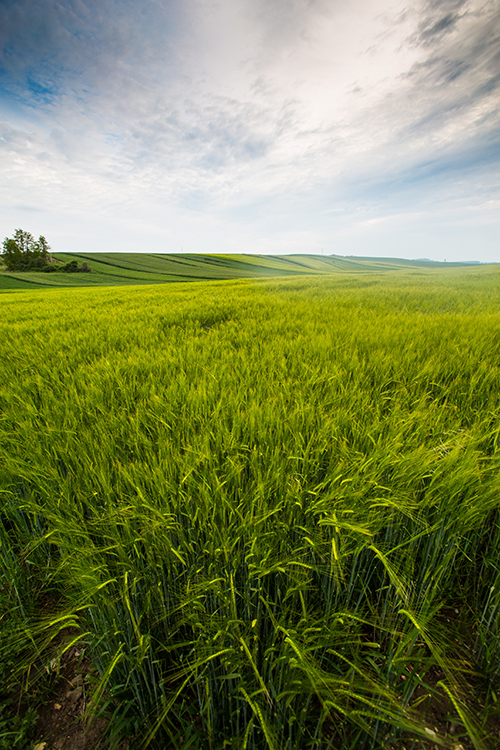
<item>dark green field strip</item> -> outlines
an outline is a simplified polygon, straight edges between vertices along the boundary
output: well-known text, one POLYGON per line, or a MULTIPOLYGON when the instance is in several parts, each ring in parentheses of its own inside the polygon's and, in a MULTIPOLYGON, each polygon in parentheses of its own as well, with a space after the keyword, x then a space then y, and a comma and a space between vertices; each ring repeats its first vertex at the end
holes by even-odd
MULTIPOLYGON (((263 275, 265 276, 274 275, 280 271, 270 266, 254 265, 242 260, 243 256, 197 255, 191 256, 182 256, 182 262, 179 257, 173 259, 169 256, 163 256, 165 263, 186 264, 189 262, 190 275, 203 275, 204 278, 218 278, 222 279, 237 278, 249 278, 263 275)), ((155 256, 161 258, 162 256, 155 256)))
MULTIPOLYGON (((82 254, 78 253, 64 256, 60 258, 82 259, 92 263, 92 267, 98 269, 102 266, 111 266, 115 269, 131 272, 127 275, 144 274, 161 276, 166 274, 171 275, 173 270, 175 276, 181 276, 188 279, 194 276, 208 278, 213 278, 212 266, 204 259, 200 261, 200 256, 191 256, 192 260, 181 263, 184 267, 181 273, 179 267, 180 263, 179 259, 171 259, 169 255, 163 255, 115 253, 106 254, 90 253, 82 254)), ((59 253, 54 256, 59 259, 59 253)))
POLYGON ((180 274, 178 264, 173 266, 173 270, 169 267, 173 263, 170 261, 166 267, 165 263, 158 262, 159 258, 150 254, 106 254, 104 257, 99 254, 78 254, 74 257, 87 260, 93 264, 92 268, 97 264, 108 266, 131 272, 126 275, 144 274, 149 277, 152 275, 160 277, 165 275, 169 276, 182 276, 188 279, 194 275, 184 270, 180 274))
POLYGON ((0 272, 0 291, 7 291, 23 289, 29 290, 34 288, 38 284, 31 280, 31 273, 27 279, 18 278, 17 276, 4 272, 0 272))
POLYGON ((308 257, 304 256, 300 261, 274 256, 265 256, 176 254, 175 256, 168 254, 88 253, 74 253, 70 254, 54 254, 55 258, 66 261, 77 259, 85 260, 94 264, 109 266, 138 273, 171 274, 187 277, 220 278, 237 278, 243 275, 269 275, 297 273, 308 273, 315 270, 313 264, 308 264, 308 257), (291 264, 294 268, 290 269, 291 264))
POLYGON ((198 256, 199 260, 212 268, 217 268, 223 273, 233 271, 236 278, 241 277, 272 276, 283 275, 290 275, 290 270, 283 264, 277 264, 272 262, 274 258, 266 262, 261 262, 265 259, 260 255, 259 262, 254 262, 249 260, 249 256, 233 255, 218 255, 210 256, 198 256))
MULTIPOLYGON (((39 288, 47 288, 71 286, 82 286, 81 282, 79 282, 79 277, 83 274, 52 274, 41 272, 24 272, 15 273, 5 272, 0 274, 0 288, 13 289, 25 289, 27 290, 39 288)), ((93 286, 96 284, 91 281, 89 285, 93 286)))
POLYGON ((278 275, 297 275, 314 272, 314 265, 307 261, 314 256, 305 256, 306 262, 300 262, 288 256, 245 255, 217 255, 216 258, 223 260, 227 263, 231 263, 234 267, 249 268, 254 273, 269 274, 272 272, 278 275))
POLYGON ((240 275, 227 269, 221 273, 219 268, 214 269, 209 263, 198 262, 184 265, 180 271, 178 260, 171 262, 168 256, 156 256, 137 254, 90 254, 67 254, 63 257, 56 253, 55 258, 63 260, 69 259, 89 262, 93 271, 97 273, 106 273, 107 275, 147 280, 151 283, 160 282, 167 280, 182 280, 189 281, 195 279, 209 280, 215 278, 236 278, 240 275))
MULTIPOLYGON (((222 261, 226 256, 218 255, 179 254, 154 254, 155 260, 163 263, 186 266, 191 270, 195 269, 202 270, 206 273, 212 273, 216 268, 220 268, 229 265, 222 261)), ((228 259, 234 259, 244 256, 227 256, 228 259)))
MULTIPOLYGON (((257 274, 262 275, 296 275, 304 272, 309 273, 308 269, 303 270, 297 267, 291 268, 289 263, 278 256, 253 255, 245 254, 240 255, 224 254, 213 256, 220 264, 225 263, 232 267, 250 270, 253 275, 257 274)), ((201 256, 205 258, 211 256, 201 256)))
POLYGON ((311 256, 301 255, 290 257, 284 257, 283 260, 297 264, 307 269, 309 273, 313 271, 321 273, 333 273, 341 271, 364 271, 366 269, 358 264, 354 264, 336 256, 321 256, 313 255, 311 256))
POLYGON ((142 261, 138 262, 130 261, 125 254, 121 258, 119 253, 115 255, 105 254, 54 254, 55 259, 64 261, 75 260, 82 262, 87 261, 91 263, 92 270, 98 273, 104 273, 110 276, 127 277, 125 278, 151 279, 152 275, 158 278, 159 281, 163 281, 164 272, 153 267, 149 269, 147 263, 142 261))
POLYGON ((298 266, 305 269, 310 270, 310 263, 305 263, 298 260, 299 259, 297 258, 302 256, 294 257, 295 258, 284 256, 279 256, 281 261, 284 263, 290 264, 294 266, 298 266))
POLYGON ((215 259, 196 255, 179 255, 175 257, 158 254, 154 256, 156 262, 161 263, 163 268, 168 268, 171 273, 174 273, 186 280, 193 279, 207 280, 212 279, 234 279, 242 277, 242 274, 237 273, 229 264, 216 262, 210 262, 215 259))
POLYGON ((128 276, 102 272, 90 273, 56 273, 31 272, 27 273, 12 274, 0 273, 0 291, 59 288, 78 287, 90 287, 135 285, 178 282, 180 277, 167 277, 155 278, 151 275, 139 274, 128 276))
POLYGON ((230 268, 255 276, 295 275, 314 272, 313 268, 304 264, 290 263, 288 259, 277 256, 247 255, 218 255, 214 256, 199 256, 202 261, 213 266, 230 268))

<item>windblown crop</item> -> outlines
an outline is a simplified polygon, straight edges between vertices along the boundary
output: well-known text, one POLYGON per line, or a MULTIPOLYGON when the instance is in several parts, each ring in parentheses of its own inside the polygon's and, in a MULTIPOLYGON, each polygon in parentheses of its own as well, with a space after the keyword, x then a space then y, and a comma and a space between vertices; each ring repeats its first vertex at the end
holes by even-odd
POLYGON ((500 670, 500 287, 497 267, 432 272, 213 283, 194 285, 61 290, 6 294, 1 298, 0 427, 2 648, 18 655, 19 674, 42 667, 58 632, 85 643, 100 674, 94 704, 105 699, 114 713, 113 728, 133 734, 138 748, 184 748, 276 750, 397 747, 433 736, 424 711, 435 693, 448 697, 452 720, 461 724, 476 748, 488 747, 485 700, 494 701, 500 670), (458 612, 464 638, 452 637, 445 614, 458 612))

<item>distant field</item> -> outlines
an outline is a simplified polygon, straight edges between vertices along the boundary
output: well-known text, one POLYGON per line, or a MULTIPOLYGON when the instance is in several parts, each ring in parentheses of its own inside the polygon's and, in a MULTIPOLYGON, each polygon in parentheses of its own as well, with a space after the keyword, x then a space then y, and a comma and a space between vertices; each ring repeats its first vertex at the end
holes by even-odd
POLYGON ((99 253, 77 254, 54 253, 54 257, 66 263, 76 259, 80 265, 84 260, 92 268, 93 274, 49 274, 41 272, 17 273, 0 272, 0 290, 17 288, 21 289, 69 286, 107 286, 129 284, 169 283, 182 281, 221 280, 281 276, 294 276, 306 274, 352 273, 414 269, 452 267, 457 264, 377 258, 346 258, 338 256, 302 255, 278 256, 246 255, 197 255, 193 254, 99 253))
POLYGON ((498 266, 443 267, 396 263, 299 256, 265 259, 221 256, 211 265, 200 256, 109 256, 100 262, 131 286, 3 292, 0 325, 0 594, 2 687, 17 696, 21 686, 36 700, 38 685, 60 669, 56 656, 74 642, 98 672, 85 688, 111 719, 111 738, 128 734, 131 748, 214 750, 432 750, 437 746, 482 750, 498 747, 498 687, 500 675, 500 278, 498 266), (200 283, 138 286, 135 274, 170 277, 175 262, 200 283), (241 273, 252 266, 281 278, 202 281, 202 273, 241 273))

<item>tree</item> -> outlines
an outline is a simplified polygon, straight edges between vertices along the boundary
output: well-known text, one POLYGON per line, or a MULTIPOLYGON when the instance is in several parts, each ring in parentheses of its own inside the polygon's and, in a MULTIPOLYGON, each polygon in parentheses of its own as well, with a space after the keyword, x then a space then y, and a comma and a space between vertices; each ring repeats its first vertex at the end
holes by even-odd
POLYGON ((16 229, 12 238, 5 238, 3 242, 2 258, 9 271, 25 271, 43 269, 51 263, 50 247, 44 236, 40 235, 38 241, 35 240, 32 234, 21 229, 16 229))
POLYGON ((48 260, 50 260, 50 247, 45 237, 40 235, 37 243, 36 243, 38 251, 40 252, 42 256, 48 260))
POLYGON ((2 259, 9 270, 13 270, 20 265, 22 258, 22 253, 14 239, 5 238, 3 245, 2 259))

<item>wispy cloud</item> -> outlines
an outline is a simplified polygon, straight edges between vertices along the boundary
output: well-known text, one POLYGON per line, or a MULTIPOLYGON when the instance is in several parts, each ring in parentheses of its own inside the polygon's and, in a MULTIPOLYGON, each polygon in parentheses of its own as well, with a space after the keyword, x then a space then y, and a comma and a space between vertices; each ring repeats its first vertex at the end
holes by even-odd
MULTIPOLYGON (((43 232, 68 249, 110 249, 142 249, 262 252, 312 251, 372 253, 402 254, 402 240, 416 231, 428 256, 435 245, 440 258, 443 237, 460 257, 478 253, 453 219, 463 206, 496 200, 500 135, 500 15, 495 0, 427 0, 409 5, 401 0, 272 0, 173 0, 169 1, 98 0, 5 0, 0 6, 0 154, 2 161, 2 210, 6 234, 26 218, 19 206, 39 208, 43 232), (360 246, 370 227, 378 232, 373 245, 360 246)), ((481 259, 496 259, 492 225, 477 214, 477 230, 482 242, 481 259)))

